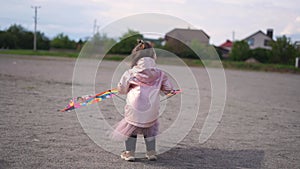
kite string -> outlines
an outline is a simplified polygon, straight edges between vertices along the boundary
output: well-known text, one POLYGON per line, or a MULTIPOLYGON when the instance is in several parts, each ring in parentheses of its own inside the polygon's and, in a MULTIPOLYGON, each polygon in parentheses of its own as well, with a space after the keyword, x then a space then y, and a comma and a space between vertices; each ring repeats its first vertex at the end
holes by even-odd
POLYGON ((126 100, 118 95, 113 95, 115 96, 121 100, 125 102, 126 100))

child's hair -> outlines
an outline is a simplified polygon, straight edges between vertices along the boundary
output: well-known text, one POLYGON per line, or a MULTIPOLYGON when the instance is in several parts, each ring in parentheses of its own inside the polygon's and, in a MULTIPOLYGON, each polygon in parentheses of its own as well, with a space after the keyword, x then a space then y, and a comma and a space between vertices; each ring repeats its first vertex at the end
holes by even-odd
POLYGON ((150 42, 146 41, 145 43, 143 40, 138 40, 138 45, 136 45, 134 49, 132 51, 131 56, 132 54, 131 68, 135 66, 136 65, 138 60, 144 57, 150 57, 154 59, 156 59, 156 54, 154 49, 150 42))

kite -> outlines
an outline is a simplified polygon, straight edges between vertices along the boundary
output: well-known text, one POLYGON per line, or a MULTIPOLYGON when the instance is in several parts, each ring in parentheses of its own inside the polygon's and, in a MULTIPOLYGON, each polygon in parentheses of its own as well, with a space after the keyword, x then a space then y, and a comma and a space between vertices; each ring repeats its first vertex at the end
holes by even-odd
POLYGON ((117 95, 118 91, 117 89, 113 89, 109 90, 99 93, 95 95, 87 95, 79 97, 76 97, 70 100, 69 104, 62 110, 60 111, 63 112, 73 110, 79 108, 83 106, 86 106, 95 103, 99 102, 106 99, 111 98, 116 95, 117 95))
MULTIPOLYGON (((116 96, 124 101, 126 100, 117 95, 118 94, 118 90, 116 89, 111 89, 103 92, 99 93, 95 95, 83 95, 85 96, 76 97, 70 100, 69 104, 65 107, 67 108, 62 109, 61 112, 69 111, 85 106, 95 103, 99 102, 106 99, 111 98, 114 96, 116 96)), ((162 100, 161 101, 161 102, 166 100, 173 96, 182 92, 181 90, 172 90, 170 93, 166 94, 166 98, 162 100)))

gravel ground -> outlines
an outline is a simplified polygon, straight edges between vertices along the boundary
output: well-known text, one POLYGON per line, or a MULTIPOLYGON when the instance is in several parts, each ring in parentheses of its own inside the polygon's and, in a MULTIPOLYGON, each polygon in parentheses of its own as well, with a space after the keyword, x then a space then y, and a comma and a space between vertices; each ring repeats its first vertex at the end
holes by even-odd
MULTIPOLYGON (((211 100, 209 78, 204 68, 191 68, 198 83, 201 95, 200 109, 196 121, 188 135, 172 149, 159 155, 158 161, 153 162, 148 161, 144 158, 140 158, 135 162, 125 162, 116 155, 106 151, 96 144, 86 133, 79 121, 75 112, 62 113, 57 111, 63 108, 72 94, 72 76, 75 63, 75 59, 48 57, 0 55, 0 89, 1 93, 0 108, 0 168, 114 168, 239 168, 300 168, 300 75, 230 70, 226 70, 227 92, 227 97, 225 109, 222 119, 217 129, 207 142, 199 145, 199 135, 208 111, 211 100)), ((102 61, 101 71, 96 77, 96 86, 102 86, 96 90, 100 91, 110 87, 110 79, 118 62, 102 61)), ((171 110, 160 116, 161 130, 166 130, 176 118, 177 114, 172 113, 176 108, 178 97, 174 97, 167 102, 171 110)), ((101 109, 106 120, 113 125, 122 117, 113 110, 103 107, 101 109)), ((113 105, 113 100, 106 100, 103 105, 113 105)), ((180 67, 173 66, 173 68, 180 69, 180 67)))

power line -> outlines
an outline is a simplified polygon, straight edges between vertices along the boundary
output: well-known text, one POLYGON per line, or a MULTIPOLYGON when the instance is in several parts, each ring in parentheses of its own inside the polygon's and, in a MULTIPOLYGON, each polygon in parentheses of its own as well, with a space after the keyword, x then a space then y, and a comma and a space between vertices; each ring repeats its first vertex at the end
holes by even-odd
POLYGON ((37 40, 36 34, 37 30, 36 32, 37 28, 37 9, 42 7, 40 6, 31 6, 32 9, 33 7, 35 12, 34 21, 34 36, 33 47, 34 45, 33 50, 36 51, 37 49, 37 44, 36 42, 37 40))

